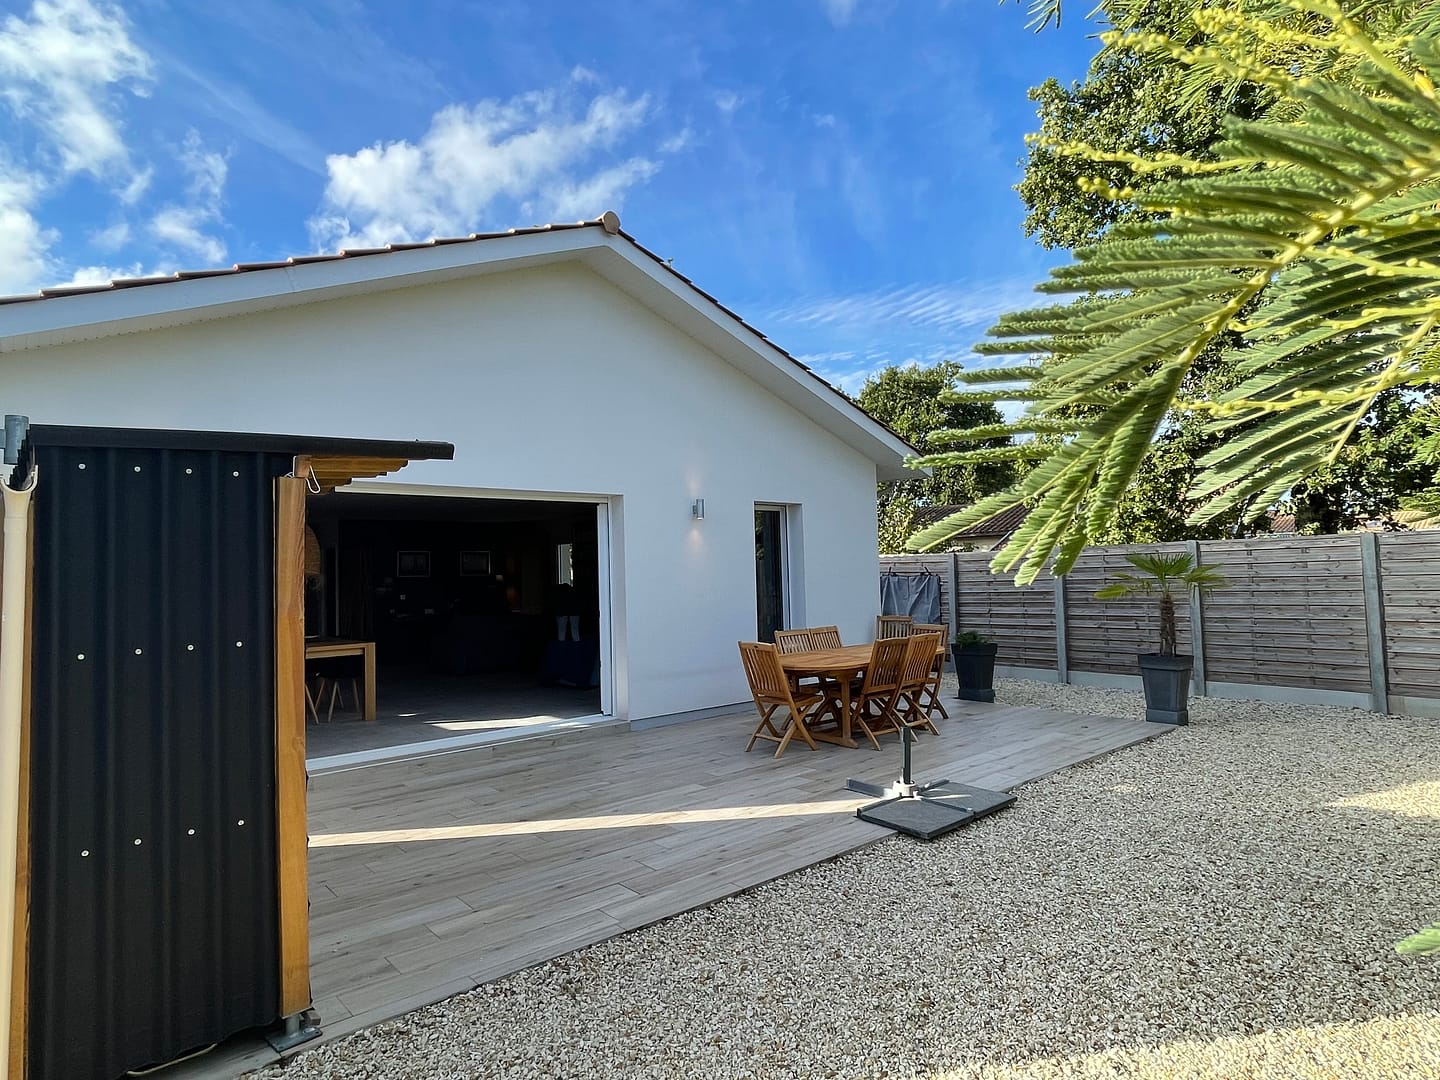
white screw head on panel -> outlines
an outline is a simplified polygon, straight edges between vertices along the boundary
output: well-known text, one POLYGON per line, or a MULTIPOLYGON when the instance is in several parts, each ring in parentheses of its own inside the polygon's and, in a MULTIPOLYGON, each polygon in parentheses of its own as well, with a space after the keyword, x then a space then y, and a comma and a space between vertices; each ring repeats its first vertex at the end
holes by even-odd
POLYGON ((245 826, 245 819, 242 818, 237 820, 237 826, 245 826))
POLYGON ((142 838, 136 838, 133 842, 135 846, 142 846, 142 838))
POLYGON ((85 661, 85 653, 78 653, 76 657, 77 661, 85 661))
POLYGON ((192 836, 196 835, 196 831, 193 827, 187 830, 187 835, 192 836))
POLYGON ((141 466, 137 465, 132 468, 135 473, 139 473, 142 471, 141 466))
POLYGON ((143 653, 142 649, 136 648, 134 651, 135 655, 142 655, 143 653))
POLYGON ((243 641, 237 640, 235 644, 237 648, 243 647, 243 641))
POLYGON ((89 849, 82 849, 81 854, 80 852, 82 858, 89 857, 90 853, 89 849))
POLYGON ((193 475, 193 469, 188 467, 185 470, 185 475, 193 475))
POLYGON ((78 469, 84 471, 87 467, 86 463, 82 462, 77 465, 78 469))
POLYGON ((195 644, 186 644, 187 651, 193 652, 195 649, 195 644))
POLYGON ((237 470, 232 472, 232 476, 236 478, 240 477, 240 472, 237 470))

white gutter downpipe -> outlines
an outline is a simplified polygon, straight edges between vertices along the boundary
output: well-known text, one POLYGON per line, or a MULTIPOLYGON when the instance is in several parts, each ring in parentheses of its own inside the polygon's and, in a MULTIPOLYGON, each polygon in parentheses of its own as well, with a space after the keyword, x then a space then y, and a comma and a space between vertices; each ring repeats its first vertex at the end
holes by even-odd
POLYGON ((4 504, 3 550, 3 600, 0 604, 0 1080, 9 1080, 11 1007, 15 951, 14 938, 20 784, 26 600, 28 589, 29 509, 39 471, 33 468, 27 488, 14 490, 6 479, 0 478, 4 504))

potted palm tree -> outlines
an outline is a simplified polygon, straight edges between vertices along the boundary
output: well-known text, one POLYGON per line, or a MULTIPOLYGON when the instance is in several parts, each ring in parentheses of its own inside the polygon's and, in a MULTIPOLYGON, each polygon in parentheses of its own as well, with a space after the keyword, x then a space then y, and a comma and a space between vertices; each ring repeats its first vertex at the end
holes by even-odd
POLYGON ((1125 557, 1140 573, 1122 573, 1112 583, 1097 591, 1096 598, 1108 600, 1140 595, 1159 595, 1159 653, 1138 654, 1146 703, 1146 721, 1187 725, 1189 688, 1193 669, 1193 657, 1176 652, 1175 593, 1197 589, 1203 594, 1229 583, 1216 569, 1196 565, 1190 553, 1135 553, 1125 557))
POLYGON ((994 641, 974 631, 966 631, 958 633, 951 647, 957 678, 959 699, 986 702, 994 702, 993 677, 997 646, 994 641))

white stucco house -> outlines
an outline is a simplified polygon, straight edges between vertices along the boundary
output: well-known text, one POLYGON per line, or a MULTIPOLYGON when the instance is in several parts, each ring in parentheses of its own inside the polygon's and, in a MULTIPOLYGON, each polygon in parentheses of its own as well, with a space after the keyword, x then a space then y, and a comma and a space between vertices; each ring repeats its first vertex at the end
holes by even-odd
POLYGON ((875 483, 905 475, 906 442, 640 245, 608 213, 595 221, 313 257, 16 297, 0 301, 0 407, 38 423, 449 441, 454 461, 427 461, 316 499, 310 513, 322 561, 311 611, 316 632, 379 639, 383 704, 387 654, 407 687, 441 655, 448 675, 494 674, 504 632, 474 626, 447 640, 445 618, 527 617, 530 635, 553 637, 554 616, 571 603, 597 655, 598 685, 587 711, 632 720, 675 715, 749 700, 735 645, 779 625, 837 624, 847 640, 868 640, 877 610, 875 483))

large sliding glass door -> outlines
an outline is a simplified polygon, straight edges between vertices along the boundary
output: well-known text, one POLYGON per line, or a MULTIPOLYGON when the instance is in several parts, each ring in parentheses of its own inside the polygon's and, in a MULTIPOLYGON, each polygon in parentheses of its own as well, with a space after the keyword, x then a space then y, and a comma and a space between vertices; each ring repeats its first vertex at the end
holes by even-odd
POLYGON ((758 641, 773 642, 775 631, 786 627, 788 580, 788 569, 786 563, 786 508, 757 505, 755 513, 755 537, 758 641))

